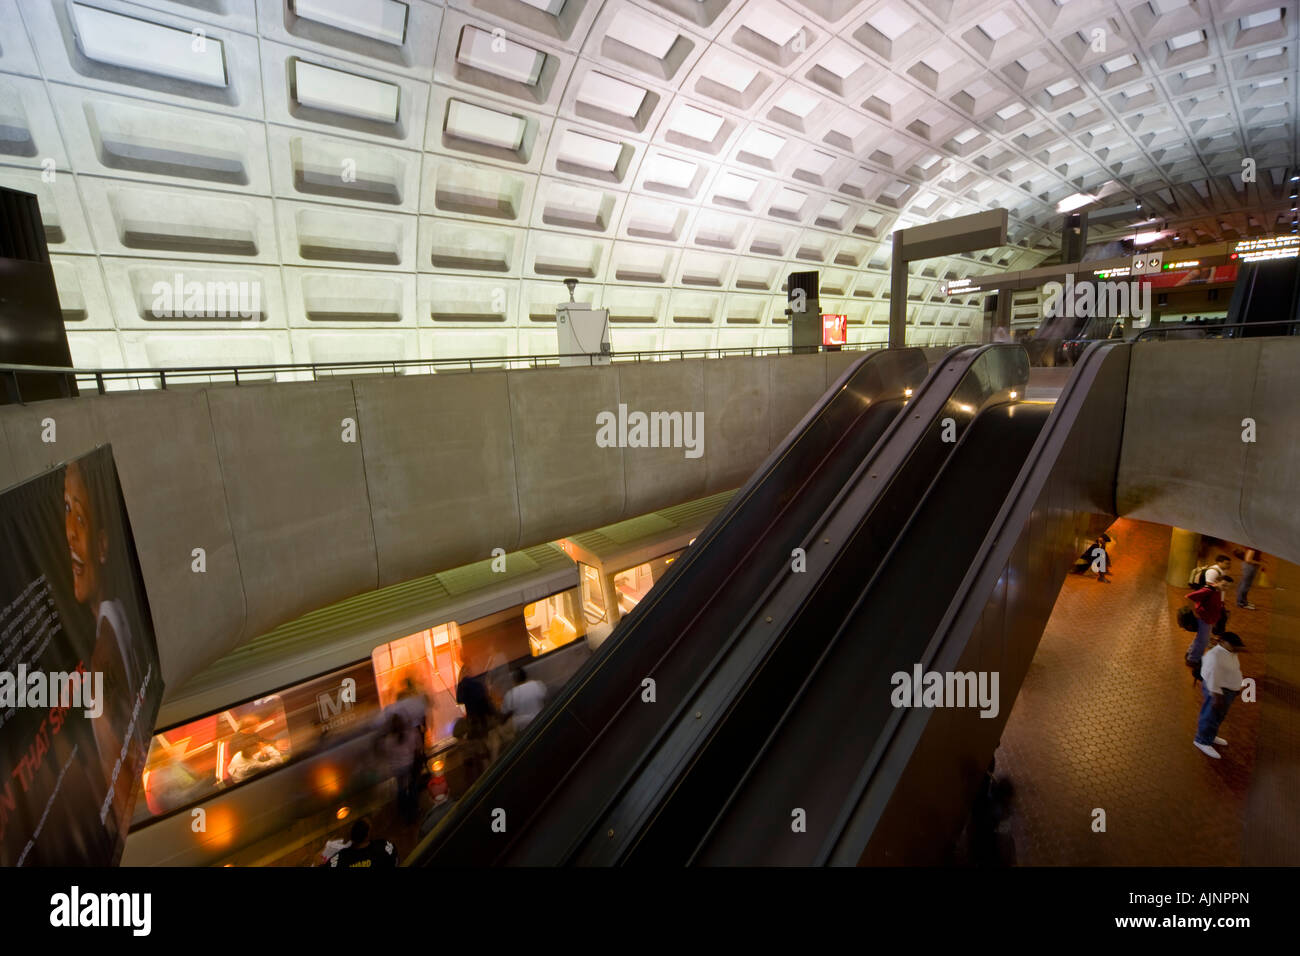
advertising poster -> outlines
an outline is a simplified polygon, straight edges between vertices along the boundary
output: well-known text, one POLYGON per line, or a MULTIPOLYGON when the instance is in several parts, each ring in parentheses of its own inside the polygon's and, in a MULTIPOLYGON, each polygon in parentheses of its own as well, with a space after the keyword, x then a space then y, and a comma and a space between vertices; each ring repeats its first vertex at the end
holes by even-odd
POLYGON ((119 862, 163 688, 152 622, 111 451, 106 446, 0 493, 0 756, 0 866, 108 866, 119 862))

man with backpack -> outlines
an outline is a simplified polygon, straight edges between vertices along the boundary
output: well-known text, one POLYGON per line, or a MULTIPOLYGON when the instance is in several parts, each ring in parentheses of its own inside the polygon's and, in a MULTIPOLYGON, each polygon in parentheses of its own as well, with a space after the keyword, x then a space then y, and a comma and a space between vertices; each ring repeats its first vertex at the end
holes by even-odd
POLYGON ((1209 642, 1212 630, 1223 619, 1225 611, 1221 593, 1222 587, 1231 580, 1225 573, 1230 561, 1225 555, 1219 555, 1214 566, 1207 569, 1198 569, 1192 573, 1193 582, 1200 580, 1199 586, 1186 596, 1192 605, 1197 624, 1196 636, 1187 650, 1185 660, 1195 675, 1199 674, 1202 659, 1209 642))

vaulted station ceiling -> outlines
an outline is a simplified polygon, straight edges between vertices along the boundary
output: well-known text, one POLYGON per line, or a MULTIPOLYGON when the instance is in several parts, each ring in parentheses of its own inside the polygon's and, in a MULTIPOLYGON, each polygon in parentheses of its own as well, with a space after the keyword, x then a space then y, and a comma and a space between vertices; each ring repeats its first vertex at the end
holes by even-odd
POLYGON ((615 350, 785 344, 783 284, 788 271, 820 269, 823 310, 848 313, 851 341, 885 339, 890 232, 901 226, 1003 206, 1011 216, 1009 246, 919 265, 908 287, 910 343, 962 341, 978 326, 980 300, 944 297, 943 280, 1035 265, 1059 251, 1060 203, 1077 194, 1104 195, 1092 209, 1142 204, 1142 213, 1093 228, 1093 241, 1164 230, 1167 246, 1291 230, 1296 142, 1296 4, 1223 0, 603 0, 153 0, 0 0, 0 182, 39 194, 76 364, 93 367, 408 359, 554 352, 554 304, 568 298, 561 279, 579 278, 579 298, 611 309, 615 350), (158 283, 247 282, 259 295, 250 315, 216 315, 211 305, 156 315, 158 283))

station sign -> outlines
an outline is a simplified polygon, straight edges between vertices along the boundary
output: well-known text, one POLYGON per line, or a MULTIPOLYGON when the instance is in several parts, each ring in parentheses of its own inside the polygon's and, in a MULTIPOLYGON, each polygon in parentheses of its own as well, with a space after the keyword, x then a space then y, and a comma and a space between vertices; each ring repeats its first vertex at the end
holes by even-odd
POLYGON ((1244 262, 1252 262, 1276 259, 1295 258, 1300 252, 1300 236, 1276 236, 1243 240, 1236 243, 1229 258, 1244 262))

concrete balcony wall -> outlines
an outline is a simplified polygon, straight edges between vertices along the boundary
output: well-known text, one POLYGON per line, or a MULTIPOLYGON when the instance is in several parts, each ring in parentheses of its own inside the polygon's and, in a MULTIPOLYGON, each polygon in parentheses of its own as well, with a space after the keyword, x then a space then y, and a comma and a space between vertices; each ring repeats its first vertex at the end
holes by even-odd
POLYGON ((0 486, 10 485, 104 443, 112 443, 155 621, 164 679, 170 689, 243 642, 303 613, 358 593, 489 557, 493 549, 516 550, 739 485, 860 352, 655 362, 587 368, 461 373, 124 393, 0 408, 0 486), (597 412, 616 411, 620 401, 631 410, 705 412, 703 456, 691 460, 679 448, 603 449, 595 444, 597 412), (40 440, 45 418, 56 422, 56 442, 40 440), (195 548, 205 551, 206 572, 192 571, 195 548), (347 419, 355 422, 355 441, 346 441, 347 419))
POLYGON ((1184 528, 1247 544, 1294 562, 1300 561, 1300 360, 1300 338, 1261 338, 1241 340, 1210 340, 1137 343, 1132 350, 1123 443, 1117 479, 1117 511, 1123 515, 1184 528), (1243 442, 1244 418, 1255 420, 1255 442, 1243 442))

